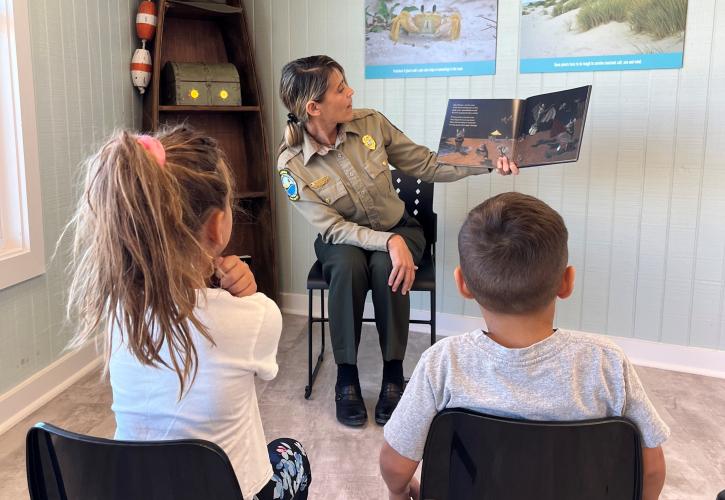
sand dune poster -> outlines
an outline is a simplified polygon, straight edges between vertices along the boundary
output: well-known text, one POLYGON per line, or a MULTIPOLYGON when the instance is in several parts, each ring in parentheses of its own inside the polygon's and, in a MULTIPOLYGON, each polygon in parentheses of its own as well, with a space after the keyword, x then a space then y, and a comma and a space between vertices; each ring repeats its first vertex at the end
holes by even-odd
POLYGON ((365 0, 366 78, 395 78, 486 75, 495 73, 497 18, 497 0, 439 0, 432 2, 404 0, 365 0))
POLYGON ((523 0, 521 6, 521 32, 520 69, 522 73, 654 69, 669 69, 682 67, 688 0, 523 0))

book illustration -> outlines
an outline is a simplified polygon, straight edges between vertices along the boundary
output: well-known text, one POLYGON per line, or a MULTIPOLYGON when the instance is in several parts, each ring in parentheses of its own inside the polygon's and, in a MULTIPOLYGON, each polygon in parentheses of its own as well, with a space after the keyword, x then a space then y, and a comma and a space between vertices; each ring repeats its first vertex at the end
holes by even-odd
POLYGON ((477 166, 492 168, 500 156, 505 156, 522 167, 577 161, 579 155, 581 139, 583 133, 591 86, 577 88, 533 96, 527 99, 453 99, 449 102, 438 151, 439 162, 459 166, 477 166))
POLYGON ((511 101, 507 99, 450 99, 437 154, 441 163, 463 166, 469 166, 492 167, 503 149, 508 151, 513 138, 513 120, 511 101))

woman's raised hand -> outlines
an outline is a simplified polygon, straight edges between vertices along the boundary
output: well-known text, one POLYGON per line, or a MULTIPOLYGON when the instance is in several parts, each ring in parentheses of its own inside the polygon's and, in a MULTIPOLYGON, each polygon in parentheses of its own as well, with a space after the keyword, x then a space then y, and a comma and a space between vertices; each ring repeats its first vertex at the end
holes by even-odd
POLYGON ((509 175, 511 174, 518 175, 519 169, 517 165, 513 162, 509 161, 508 157, 504 156, 500 156, 497 161, 496 171, 501 175, 509 175))

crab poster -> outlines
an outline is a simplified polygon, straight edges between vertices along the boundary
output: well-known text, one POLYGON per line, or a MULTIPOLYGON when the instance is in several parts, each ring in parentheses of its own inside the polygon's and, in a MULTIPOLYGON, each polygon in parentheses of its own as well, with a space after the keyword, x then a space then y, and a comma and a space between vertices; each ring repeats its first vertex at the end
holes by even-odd
POLYGON ((365 0, 366 75, 368 79, 392 78, 468 76, 494 74, 495 68, 497 21, 497 0, 439 0, 428 3, 405 0, 365 0))
POLYGON ((640 0, 636 1, 608 0, 521 0, 520 72, 525 73, 655 69, 669 69, 682 67, 688 0, 640 0))

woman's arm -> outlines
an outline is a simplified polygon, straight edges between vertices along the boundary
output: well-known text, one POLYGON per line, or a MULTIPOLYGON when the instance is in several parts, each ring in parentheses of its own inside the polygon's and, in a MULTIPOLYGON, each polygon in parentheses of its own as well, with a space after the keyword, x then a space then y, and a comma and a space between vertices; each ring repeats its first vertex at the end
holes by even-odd
MULTIPOLYGON (((452 182, 471 175, 477 175, 490 172, 490 168, 482 167, 472 167, 456 166, 439 163, 437 154, 426 147, 418 144, 409 139, 405 134, 396 127, 381 113, 377 113, 379 119, 389 163, 404 173, 427 182, 452 182)), ((510 173, 517 174, 519 169, 505 157, 500 157, 497 162, 496 170, 499 174, 506 175, 510 173)))

